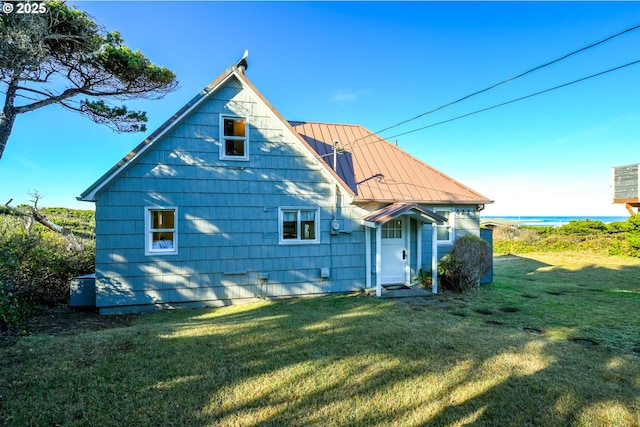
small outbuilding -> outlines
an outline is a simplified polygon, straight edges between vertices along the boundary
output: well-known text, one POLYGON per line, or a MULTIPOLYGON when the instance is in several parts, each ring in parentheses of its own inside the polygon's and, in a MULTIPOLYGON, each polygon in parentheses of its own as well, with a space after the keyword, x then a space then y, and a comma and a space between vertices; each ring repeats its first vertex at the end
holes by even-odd
POLYGON ((633 210, 640 208, 640 191, 639 187, 640 175, 640 169, 638 164, 631 164, 629 165, 613 167, 613 203, 624 205, 632 216, 638 212, 633 210))

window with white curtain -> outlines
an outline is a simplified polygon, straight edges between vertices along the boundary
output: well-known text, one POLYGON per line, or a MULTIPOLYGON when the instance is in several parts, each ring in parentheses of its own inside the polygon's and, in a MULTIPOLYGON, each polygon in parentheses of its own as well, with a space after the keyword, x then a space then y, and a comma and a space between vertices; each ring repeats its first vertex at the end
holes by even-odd
POLYGON ((310 243, 319 242, 318 223, 319 213, 319 209, 283 208, 279 208, 279 239, 280 243, 310 243))
POLYGON ((178 235, 177 224, 177 207, 159 208, 149 207, 145 207, 145 252, 147 255, 158 254, 168 254, 172 255, 177 253, 177 239, 178 235))

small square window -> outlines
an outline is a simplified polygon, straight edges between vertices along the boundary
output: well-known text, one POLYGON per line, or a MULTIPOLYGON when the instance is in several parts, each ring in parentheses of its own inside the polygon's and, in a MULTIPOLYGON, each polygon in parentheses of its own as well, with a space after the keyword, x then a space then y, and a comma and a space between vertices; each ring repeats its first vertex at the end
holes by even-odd
POLYGON ((221 128, 222 130, 220 138, 222 143, 221 146, 220 158, 228 160, 248 160, 248 149, 247 130, 246 119, 238 117, 229 117, 221 116, 221 128))
POLYGON ((177 212, 177 208, 145 208, 145 252, 147 255, 154 254, 177 254, 177 229, 176 224, 177 212))
POLYGON ((384 239, 398 239, 402 238, 402 219, 395 219, 382 224, 381 232, 381 237, 384 239))

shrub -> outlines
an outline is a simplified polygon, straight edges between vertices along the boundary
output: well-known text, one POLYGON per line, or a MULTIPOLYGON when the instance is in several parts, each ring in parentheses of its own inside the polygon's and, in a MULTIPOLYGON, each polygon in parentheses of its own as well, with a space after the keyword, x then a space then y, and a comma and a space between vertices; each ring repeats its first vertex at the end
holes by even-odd
POLYGON ((554 234, 569 235, 585 235, 604 234, 607 230, 607 225, 600 221, 596 221, 588 219, 584 220, 577 220, 569 221, 569 223, 561 226, 557 228, 554 232, 554 234))
POLYGON ((493 248, 495 253, 524 253, 538 251, 592 251, 622 256, 640 257, 640 215, 636 214, 631 216, 625 221, 616 222, 605 224, 599 221, 588 220, 572 221, 558 228, 548 227, 497 227, 493 234, 494 239, 493 248))
POLYGON ((629 233, 626 238, 629 248, 629 255, 635 257, 640 257, 640 233, 634 232, 636 233, 629 233))
POLYGON ((27 300, 21 298, 4 283, 0 281, 0 332, 13 332, 20 329, 20 327, 25 318, 34 311, 34 305, 27 300))
POLYGON ((533 243, 541 239, 540 231, 532 227, 497 226, 493 232, 493 237, 494 241, 506 241, 504 240, 529 243, 533 243))
POLYGON ((0 281, 18 296, 36 297, 47 300, 64 297, 68 295, 70 281, 73 277, 94 271, 94 263, 95 245, 93 241, 86 241, 84 250, 80 252, 69 250, 67 241, 60 235, 36 224, 29 230, 25 228, 23 218, 14 216, 0 215, 0 281))
POLYGON ((432 284, 432 271, 430 270, 426 270, 420 269, 417 276, 414 280, 422 286, 422 287, 427 288, 431 288, 432 284))
POLYGON ((443 257, 439 263, 439 267, 442 278, 441 285, 443 289, 448 289, 457 292, 465 292, 479 285, 480 279, 490 271, 492 264, 492 255, 490 245, 479 237, 471 235, 466 235, 457 239, 452 250, 443 257))

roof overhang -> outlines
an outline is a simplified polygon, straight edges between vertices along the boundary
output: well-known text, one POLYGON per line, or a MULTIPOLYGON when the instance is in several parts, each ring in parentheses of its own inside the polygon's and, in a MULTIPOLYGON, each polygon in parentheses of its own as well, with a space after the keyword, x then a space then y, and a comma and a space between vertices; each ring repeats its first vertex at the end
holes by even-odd
MULTIPOLYGON (((313 150, 302 137, 280 114, 245 76, 243 70, 235 66, 229 68, 202 90, 197 95, 157 129, 80 195, 76 200, 96 202, 98 193, 130 167, 139 157, 183 120, 188 115, 202 104, 215 92, 232 78, 236 79, 243 87, 253 92, 277 118, 300 144, 312 159, 316 159, 313 150)), ((349 203, 354 199, 355 194, 341 178, 331 169, 322 164, 321 169, 330 180, 334 182, 349 199, 349 203)))
POLYGON ((171 130, 181 121, 195 109, 208 99, 209 95, 214 92, 228 81, 233 76, 237 77, 239 73, 237 67, 230 67, 201 91, 190 101, 172 116, 144 140, 79 196, 76 200, 83 201, 96 201, 97 195, 102 189, 125 171, 129 166, 155 143, 171 130))
POLYGON ((320 169, 341 191, 348 199, 348 203, 352 202, 356 194, 338 174, 335 170, 334 170, 325 162, 318 159, 315 151, 307 142, 280 113, 262 94, 245 75, 242 73, 238 75, 238 79, 243 83, 245 87, 252 91, 285 127, 289 131, 291 136, 295 138, 310 158, 318 162, 320 169))
POLYGON ((398 217, 404 215, 410 216, 423 223, 433 223, 441 225, 448 222, 448 219, 428 209, 422 207, 416 203, 396 203, 372 212, 363 217, 362 220, 364 225, 370 228, 375 228, 380 225, 398 217))

